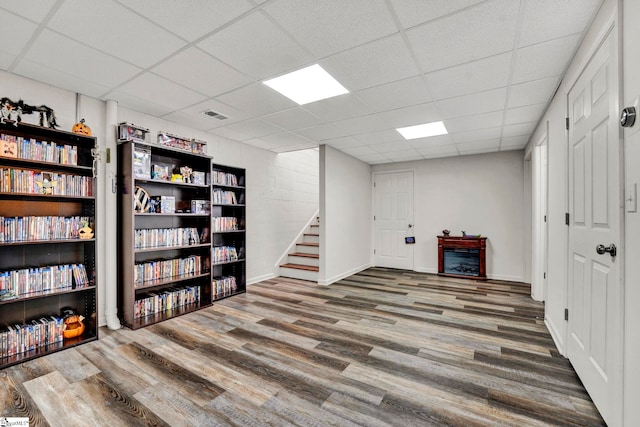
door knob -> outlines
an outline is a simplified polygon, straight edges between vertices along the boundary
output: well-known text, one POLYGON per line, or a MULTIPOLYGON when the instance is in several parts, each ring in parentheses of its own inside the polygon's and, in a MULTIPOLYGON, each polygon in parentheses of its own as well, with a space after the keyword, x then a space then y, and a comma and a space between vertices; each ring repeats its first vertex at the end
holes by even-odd
POLYGON ((615 244, 612 243, 607 247, 601 244, 597 245, 596 250, 598 254, 602 255, 608 252, 613 257, 615 257, 617 253, 617 249, 615 245, 615 244))

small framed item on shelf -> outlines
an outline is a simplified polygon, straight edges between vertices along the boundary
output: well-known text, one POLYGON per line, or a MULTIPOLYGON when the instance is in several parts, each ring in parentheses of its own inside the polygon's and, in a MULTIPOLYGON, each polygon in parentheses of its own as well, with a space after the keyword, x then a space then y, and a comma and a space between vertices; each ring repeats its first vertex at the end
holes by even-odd
POLYGON ((128 123, 124 122, 118 125, 118 142, 134 141, 135 142, 144 142, 146 138, 146 134, 150 131, 148 129, 128 123))
POLYGON ((134 177, 142 179, 151 179, 151 151, 142 147, 136 147, 133 153, 133 165, 134 177))
POLYGON ((176 207, 175 196, 154 196, 153 199, 156 203, 155 202, 156 209, 155 207, 156 213, 175 213, 176 207))
POLYGON ((192 200, 191 203, 191 213, 198 214, 209 214, 210 212, 210 202, 207 200, 192 200))
POLYGON ((206 177, 205 172, 193 171, 192 174, 192 182, 193 184, 202 185, 206 185, 206 177))
POLYGON ((17 158, 18 149, 17 148, 17 142, 14 140, 4 140, 4 139, 0 141, 0 156, 3 157, 13 158, 17 158))
POLYGON ((153 164, 151 167, 151 178, 156 180, 160 180, 169 181, 170 177, 169 173, 170 167, 166 165, 153 164))

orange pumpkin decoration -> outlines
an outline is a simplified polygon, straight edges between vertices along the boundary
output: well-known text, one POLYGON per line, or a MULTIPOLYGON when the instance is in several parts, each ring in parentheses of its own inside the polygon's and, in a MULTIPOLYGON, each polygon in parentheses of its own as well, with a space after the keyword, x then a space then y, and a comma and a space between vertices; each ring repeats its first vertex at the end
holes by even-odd
POLYGON ((91 136, 92 134, 91 128, 85 124, 85 120, 83 117, 78 123, 74 124, 72 128, 72 132, 75 133, 84 135, 91 136))
POLYGON ((85 326, 82 321, 85 318, 81 315, 74 315, 76 314, 67 316, 64 320, 63 333, 64 338, 73 338, 82 335, 85 329, 85 326))

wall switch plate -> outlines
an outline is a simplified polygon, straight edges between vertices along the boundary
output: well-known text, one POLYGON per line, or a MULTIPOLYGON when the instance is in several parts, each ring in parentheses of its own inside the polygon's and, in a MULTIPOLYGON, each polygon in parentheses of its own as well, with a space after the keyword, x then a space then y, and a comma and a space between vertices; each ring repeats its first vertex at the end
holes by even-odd
POLYGON ((626 210, 629 213, 633 213, 637 212, 637 183, 632 183, 628 188, 626 192, 625 198, 626 210))

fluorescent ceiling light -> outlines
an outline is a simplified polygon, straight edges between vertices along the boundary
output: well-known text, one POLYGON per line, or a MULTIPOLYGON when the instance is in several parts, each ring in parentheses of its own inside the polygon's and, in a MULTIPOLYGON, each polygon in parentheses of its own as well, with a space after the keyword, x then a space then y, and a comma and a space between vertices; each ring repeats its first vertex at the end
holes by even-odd
POLYGON ((262 82, 300 105, 302 105, 324 99, 350 92, 345 88, 320 66, 320 65, 316 64, 279 77, 262 82))
POLYGON ((421 138, 440 135, 449 134, 445 127, 442 121, 437 122, 429 123, 400 128, 395 129, 407 140, 421 138))

